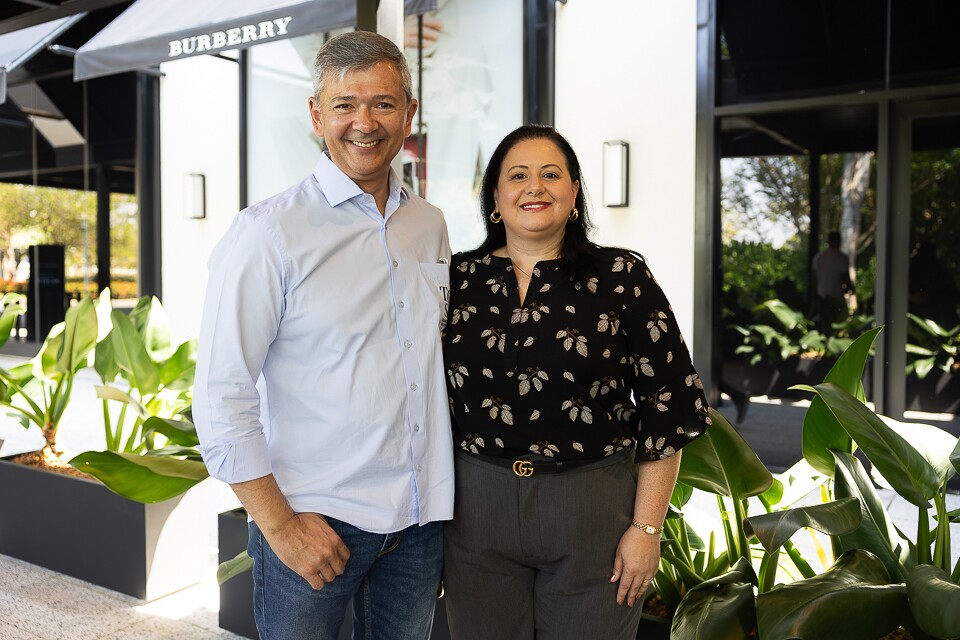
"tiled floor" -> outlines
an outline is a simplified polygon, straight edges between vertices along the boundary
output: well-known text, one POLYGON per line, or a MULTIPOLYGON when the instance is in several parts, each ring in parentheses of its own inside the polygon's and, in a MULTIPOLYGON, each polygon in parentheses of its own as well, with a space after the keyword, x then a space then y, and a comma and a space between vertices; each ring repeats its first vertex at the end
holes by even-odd
POLYGON ((201 584, 149 603, 105 589, 0 554, 0 640, 233 640, 241 637, 217 628, 218 593, 213 575, 201 584))

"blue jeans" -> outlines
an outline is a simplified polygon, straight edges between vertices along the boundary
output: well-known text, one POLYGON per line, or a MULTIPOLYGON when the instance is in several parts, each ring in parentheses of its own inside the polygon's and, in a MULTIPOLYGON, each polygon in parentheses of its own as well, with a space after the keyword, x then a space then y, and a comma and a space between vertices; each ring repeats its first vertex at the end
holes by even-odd
POLYGON ((353 639, 358 640, 427 640, 430 635, 440 581, 443 557, 442 524, 437 521, 424 526, 414 525, 397 533, 377 534, 366 532, 344 522, 327 517, 328 523, 348 547, 350 554, 344 573, 318 591, 279 560, 254 522, 249 523, 248 551, 253 560, 255 618, 261 640, 337 640, 347 606, 352 600, 353 608, 353 639))

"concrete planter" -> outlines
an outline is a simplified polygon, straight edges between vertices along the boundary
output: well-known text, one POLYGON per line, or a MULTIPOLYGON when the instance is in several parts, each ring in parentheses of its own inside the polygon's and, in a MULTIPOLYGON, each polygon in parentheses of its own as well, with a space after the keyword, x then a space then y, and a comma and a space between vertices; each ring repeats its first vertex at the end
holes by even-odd
POLYGON ((151 600, 198 583, 202 573, 207 530, 202 501, 189 492, 177 498, 153 505, 140 504, 113 493, 98 482, 37 469, 0 459, 0 553, 141 599, 151 600))

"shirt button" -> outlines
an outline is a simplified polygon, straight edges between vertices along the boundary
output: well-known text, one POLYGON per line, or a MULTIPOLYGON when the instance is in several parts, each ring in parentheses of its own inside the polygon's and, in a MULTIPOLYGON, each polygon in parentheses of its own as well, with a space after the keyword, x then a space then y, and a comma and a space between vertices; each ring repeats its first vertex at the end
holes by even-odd
POLYGON ((403 309, 405 305, 406 304, 402 301, 399 301, 398 304, 399 308, 403 309))
POLYGON ((405 340, 403 344, 406 349, 410 349, 412 346, 412 342, 408 340, 405 340))
POLYGON ((416 470, 418 473, 422 471, 422 465, 418 464, 416 466, 416 470))
POLYGON ((420 425, 419 424, 415 424, 414 426, 414 430, 415 432, 419 432, 420 429, 420 425))
POLYGON ((413 391, 416 391, 418 388, 416 384, 415 383, 410 385, 410 389, 413 391))
POLYGON ((393 263, 394 268, 396 268, 400 265, 399 264, 398 260, 393 260, 392 265, 393 263))

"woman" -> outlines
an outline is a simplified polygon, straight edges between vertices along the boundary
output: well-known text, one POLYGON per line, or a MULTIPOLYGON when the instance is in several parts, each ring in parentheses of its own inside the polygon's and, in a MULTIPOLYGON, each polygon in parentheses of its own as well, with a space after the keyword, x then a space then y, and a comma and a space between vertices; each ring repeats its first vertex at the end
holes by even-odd
POLYGON ((445 532, 445 583, 452 638, 485 640, 610 639, 636 638, 641 597, 658 568, 660 531, 678 471, 681 446, 701 434, 709 423, 703 391, 668 303, 640 256, 627 251, 600 247, 587 239, 589 225, 579 164, 570 144, 550 127, 524 126, 509 134, 493 153, 482 182, 482 203, 488 237, 476 250, 456 256, 452 267, 450 313, 444 337, 448 387, 455 424, 457 498, 454 517, 445 532))

